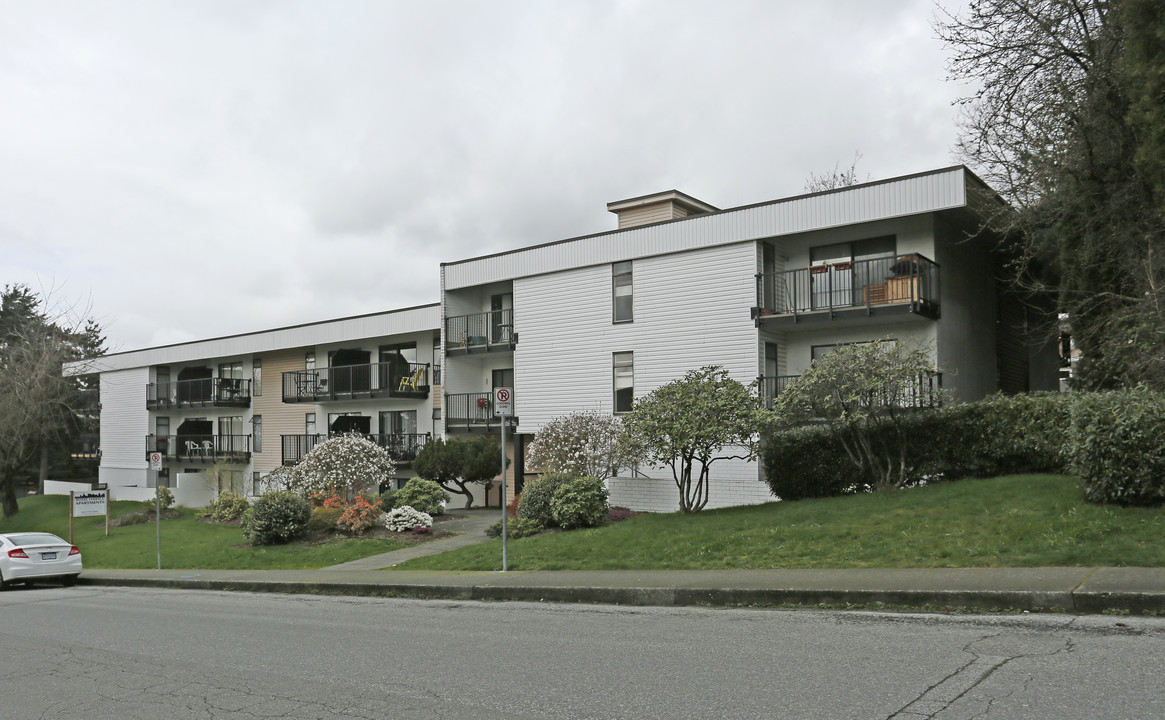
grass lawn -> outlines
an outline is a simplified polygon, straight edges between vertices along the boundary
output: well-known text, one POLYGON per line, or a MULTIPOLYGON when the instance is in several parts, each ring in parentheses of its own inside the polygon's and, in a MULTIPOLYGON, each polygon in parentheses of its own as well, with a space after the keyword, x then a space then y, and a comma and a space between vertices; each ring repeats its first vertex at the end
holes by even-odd
MULTIPOLYGON (((509 567, 516 570, 925 567, 1165 566, 1165 509, 1101 506, 1085 503, 1077 480, 1066 476, 1036 475, 950 482, 905 491, 722 509, 692 514, 644 514, 606 527, 551 534, 511 541, 508 546, 509 567)), ((394 569, 500 570, 500 539, 491 542, 407 562, 394 569)))
MULTIPOLYGON (((278 546, 252 547, 247 544, 239 527, 197 521, 192 510, 182 510, 182 518, 162 519, 162 568, 217 569, 315 569, 402 548, 406 543, 389 539, 362 539, 340 538, 320 544, 291 544, 278 546)), ((112 528, 108 539, 104 533, 104 517, 98 518, 78 518, 74 520, 74 543, 81 548, 84 568, 156 568, 157 562, 155 522, 112 528)), ((20 512, 10 519, 0 519, 0 533, 35 530, 47 531, 68 539, 68 496, 35 496, 19 499, 20 512)), ((113 502, 110 513, 114 517, 140 510, 143 504, 136 502, 113 502)))

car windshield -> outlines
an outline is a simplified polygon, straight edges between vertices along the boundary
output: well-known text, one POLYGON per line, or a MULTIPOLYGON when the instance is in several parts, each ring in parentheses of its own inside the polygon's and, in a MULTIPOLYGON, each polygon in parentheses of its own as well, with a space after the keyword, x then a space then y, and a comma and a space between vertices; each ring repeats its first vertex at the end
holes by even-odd
POLYGON ((26 546, 52 544, 67 544, 64 540, 52 534, 40 533, 30 533, 24 534, 9 536, 10 541, 17 545, 26 546))

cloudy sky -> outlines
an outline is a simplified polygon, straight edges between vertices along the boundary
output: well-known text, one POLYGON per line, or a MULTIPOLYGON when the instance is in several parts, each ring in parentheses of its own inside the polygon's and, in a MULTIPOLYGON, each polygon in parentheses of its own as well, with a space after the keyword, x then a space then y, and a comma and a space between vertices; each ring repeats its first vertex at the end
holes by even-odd
POLYGON ((952 165, 956 111, 950 103, 967 89, 945 81, 945 51, 931 28, 932 0, 747 0, 481 1, 232 0, 224 1, 0 0, 0 283, 24 283, 84 306, 105 323, 112 352, 435 302, 439 293, 439 263, 614 228, 606 202, 673 188, 723 208, 799 194, 810 174, 848 166, 859 151, 858 175, 876 179, 952 165))

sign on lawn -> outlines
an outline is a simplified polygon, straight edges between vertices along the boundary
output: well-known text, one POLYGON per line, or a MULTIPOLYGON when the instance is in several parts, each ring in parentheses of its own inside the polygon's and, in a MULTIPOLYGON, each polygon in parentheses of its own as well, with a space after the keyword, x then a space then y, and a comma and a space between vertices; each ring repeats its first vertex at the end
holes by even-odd
POLYGON ((106 514, 107 502, 107 493, 103 489, 98 491, 82 492, 73 493, 73 517, 78 517, 101 516, 106 514))

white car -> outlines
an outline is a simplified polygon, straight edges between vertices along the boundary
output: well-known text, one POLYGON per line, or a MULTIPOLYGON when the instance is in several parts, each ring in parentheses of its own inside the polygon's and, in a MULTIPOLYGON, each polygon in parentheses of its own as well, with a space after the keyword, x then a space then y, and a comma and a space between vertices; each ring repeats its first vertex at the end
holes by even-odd
POLYGON ((40 532, 24 532, 18 533, 0 534, 0 589, 15 583, 31 584, 36 581, 47 580, 58 580, 66 587, 73 585, 82 569, 82 560, 80 551, 77 547, 52 534, 40 532))

